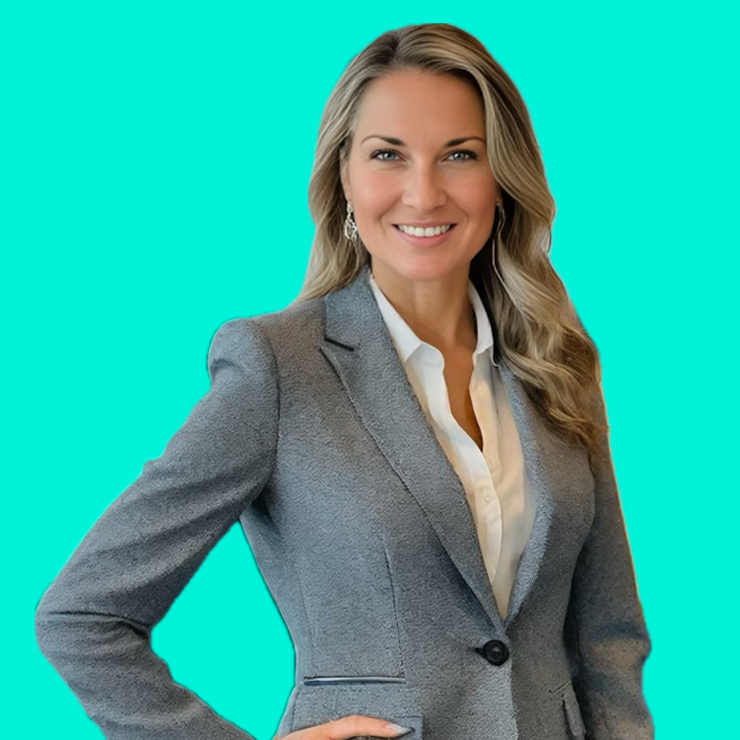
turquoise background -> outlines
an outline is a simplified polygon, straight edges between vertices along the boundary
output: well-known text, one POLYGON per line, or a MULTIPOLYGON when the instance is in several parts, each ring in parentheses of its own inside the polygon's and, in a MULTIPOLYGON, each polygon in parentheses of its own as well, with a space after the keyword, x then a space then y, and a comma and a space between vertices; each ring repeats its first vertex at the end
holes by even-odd
MULTIPOLYGON (((138 476, 145 461, 156 457, 209 386, 205 354, 214 331, 226 319, 282 309, 300 288, 313 233, 306 204, 317 125, 326 98, 349 59, 384 30, 443 19, 477 35, 512 77, 529 107, 557 207, 551 258, 601 352, 613 453, 641 597, 654 646, 645 670, 645 689, 660 738, 726 738, 736 731, 737 650, 735 600, 738 537, 736 308, 738 177, 737 57, 729 51, 739 28, 731 3, 469 3, 455 12, 445 3, 397 3, 252 6, 237 2, 15 3, 0 10, 2 307, 5 386, 4 494, 3 737, 88 740, 103 737, 35 646, 32 617, 38 598, 105 507, 138 476)), ((293 680, 293 648, 240 530, 234 527, 212 552, 154 633, 153 644, 175 676, 221 714, 262 740, 273 737, 293 680)))

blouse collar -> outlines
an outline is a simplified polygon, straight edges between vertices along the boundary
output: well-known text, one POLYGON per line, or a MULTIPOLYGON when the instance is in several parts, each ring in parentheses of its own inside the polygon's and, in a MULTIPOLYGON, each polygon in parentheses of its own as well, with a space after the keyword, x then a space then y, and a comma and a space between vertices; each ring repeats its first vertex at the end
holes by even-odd
MULTIPOLYGON (((376 301, 403 363, 405 364, 414 352, 422 345, 431 346, 420 339, 401 316, 376 283, 370 270, 370 284, 376 301)), ((493 365, 498 366, 494 359, 494 345, 491 325, 479 294, 470 278, 467 285, 467 294, 474 309, 477 328, 477 344, 474 352, 474 356, 487 351, 493 365)))

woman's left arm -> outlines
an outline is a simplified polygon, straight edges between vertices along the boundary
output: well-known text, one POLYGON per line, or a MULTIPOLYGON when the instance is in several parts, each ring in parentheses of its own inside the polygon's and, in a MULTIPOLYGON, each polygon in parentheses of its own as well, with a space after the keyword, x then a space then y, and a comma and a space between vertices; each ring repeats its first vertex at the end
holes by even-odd
MULTIPOLYGON (((566 625, 566 638, 579 670, 572 682, 580 704, 589 740, 653 740, 655 728, 643 694, 642 678, 643 666, 652 648, 637 590, 633 565, 610 452, 609 435, 604 433, 591 466, 595 482, 595 515, 590 531, 579 555, 574 574, 566 625)), ((594 400, 599 422, 607 424, 603 395, 599 389, 594 400)))

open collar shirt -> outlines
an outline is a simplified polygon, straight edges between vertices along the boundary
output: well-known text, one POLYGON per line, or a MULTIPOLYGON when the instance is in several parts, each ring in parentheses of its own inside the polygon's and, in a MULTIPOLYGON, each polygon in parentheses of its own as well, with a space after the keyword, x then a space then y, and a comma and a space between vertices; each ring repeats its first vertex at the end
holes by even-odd
POLYGON ((477 290, 469 279, 467 293, 475 313, 477 332, 477 345, 473 352, 473 369, 469 386, 471 401, 483 439, 482 451, 452 415, 444 373, 444 357, 437 348, 419 339, 377 285, 371 273, 370 284, 379 308, 413 389, 444 452, 462 482, 474 521, 483 559, 500 613, 505 619, 519 561, 532 531, 534 508, 519 437, 494 355, 493 336, 489 319, 477 290))

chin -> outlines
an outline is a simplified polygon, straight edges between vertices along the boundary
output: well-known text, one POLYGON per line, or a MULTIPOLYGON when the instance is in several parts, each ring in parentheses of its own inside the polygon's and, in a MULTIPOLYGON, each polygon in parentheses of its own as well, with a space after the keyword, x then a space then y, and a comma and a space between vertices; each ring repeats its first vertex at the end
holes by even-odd
POLYGON ((374 273, 381 269, 386 273, 395 273, 402 278, 408 280, 436 280, 443 279, 461 270, 469 271, 470 261, 459 261, 451 262, 441 256, 420 255, 412 259, 407 259, 402 262, 385 260, 380 257, 371 257, 374 273))

